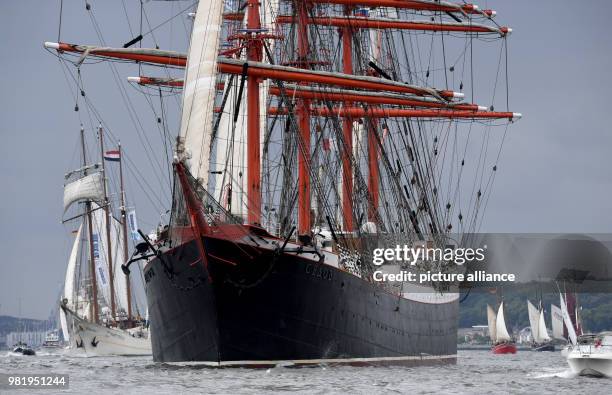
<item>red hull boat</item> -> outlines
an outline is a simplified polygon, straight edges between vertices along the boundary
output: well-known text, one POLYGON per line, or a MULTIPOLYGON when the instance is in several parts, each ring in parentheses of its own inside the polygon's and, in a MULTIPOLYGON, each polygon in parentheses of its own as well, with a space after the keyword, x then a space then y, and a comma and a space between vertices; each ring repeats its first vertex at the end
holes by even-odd
POLYGON ((516 345, 513 343, 505 343, 501 344, 498 344, 493 346, 491 351, 495 354, 515 354, 517 351, 516 345))

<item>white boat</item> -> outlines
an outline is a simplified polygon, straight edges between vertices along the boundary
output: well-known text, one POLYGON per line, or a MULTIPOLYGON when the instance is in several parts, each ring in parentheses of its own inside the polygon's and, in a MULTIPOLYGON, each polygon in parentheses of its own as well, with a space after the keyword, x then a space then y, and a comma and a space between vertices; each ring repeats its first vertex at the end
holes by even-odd
POLYGON ((560 295, 561 312, 570 343, 561 353, 566 357, 569 366, 573 373, 584 376, 608 377, 612 377, 612 332, 603 332, 597 335, 589 334, 577 336, 575 328, 571 320, 563 295, 560 295))
MULTIPOLYGON (((60 305, 60 319, 63 338, 69 344, 68 349, 81 349, 88 356, 129 356, 152 355, 151 345, 145 320, 131 313, 136 304, 132 297, 130 277, 121 271, 121 264, 127 260, 127 229, 122 177, 121 178, 121 215, 119 219, 112 215, 106 189, 106 181, 104 167, 99 171, 100 164, 88 166, 84 160, 83 167, 66 175, 67 182, 64 191, 64 208, 65 212, 75 203, 84 203, 84 211, 79 209, 79 214, 71 218, 80 221, 67 266, 63 295, 60 305)), ((81 130, 83 151, 85 148, 83 130, 81 130)), ((101 128, 98 136, 102 136, 101 128)))
POLYGON ((612 332, 603 332, 596 335, 589 334, 581 336, 577 338, 577 344, 569 346, 566 352, 566 358, 571 369, 574 373, 585 376, 608 377, 612 377, 612 332))
POLYGON ((53 330, 53 331, 48 332, 45 337, 45 339, 42 345, 42 348, 45 349, 51 350, 60 348, 62 346, 59 334, 58 334, 57 330, 53 330))
POLYGON ((81 348, 87 356, 146 356, 152 354, 151 343, 149 337, 148 327, 140 326, 124 330, 116 327, 107 326, 90 322, 79 317, 68 308, 62 307, 63 311, 73 324, 73 341, 71 342, 74 348, 81 348))

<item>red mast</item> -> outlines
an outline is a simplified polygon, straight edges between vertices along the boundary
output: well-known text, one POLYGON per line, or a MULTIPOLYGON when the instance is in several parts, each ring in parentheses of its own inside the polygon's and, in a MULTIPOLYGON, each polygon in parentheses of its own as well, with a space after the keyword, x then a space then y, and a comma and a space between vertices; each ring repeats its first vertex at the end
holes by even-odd
MULTIPOLYGON (((379 119, 371 119, 367 134, 368 146, 368 190, 369 194, 368 217, 368 221, 377 224, 379 195, 379 173, 378 162, 380 154, 380 150, 378 144, 378 139, 379 119)), ((376 35, 376 40, 375 44, 371 39, 371 49, 372 57, 378 62, 380 62, 382 48, 381 41, 381 33, 379 30, 376 35)))
MULTIPOLYGON (((260 164, 261 160, 260 155, 260 79, 255 76, 249 76, 247 83, 247 164, 247 208, 248 214, 247 221, 251 224, 261 224, 261 168, 260 164)), ((247 28, 250 34, 255 36, 259 34, 261 28, 259 6, 259 0, 248 0, 247 28)), ((247 60, 261 62, 263 53, 262 44, 260 40, 248 40, 247 60)))
MULTIPOLYGON (((306 99, 302 99, 297 109, 298 117, 299 136, 302 144, 298 146, 298 235, 310 234, 311 230, 310 211, 310 181, 309 177, 310 157, 310 113, 309 109, 310 101, 306 99)), ((309 49, 308 28, 308 6, 306 1, 295 1, 294 3, 297 8, 298 21, 297 24, 298 46, 298 64, 303 68, 308 68, 308 53, 309 49)))
MULTIPOLYGON (((351 157, 353 150, 353 120, 350 116, 343 119, 343 132, 344 148, 342 151, 342 171, 343 175, 342 204, 343 219, 344 231, 349 232, 353 231, 353 214, 352 207, 353 185, 353 175, 351 161, 351 157)), ((342 36, 343 56, 343 73, 348 74, 353 74, 352 47, 352 30, 350 26, 346 26, 341 29, 342 36)), ((348 18, 350 13, 351 7, 347 5, 345 12, 348 18)), ((347 101, 343 104, 348 108, 352 107, 352 102, 347 101)))

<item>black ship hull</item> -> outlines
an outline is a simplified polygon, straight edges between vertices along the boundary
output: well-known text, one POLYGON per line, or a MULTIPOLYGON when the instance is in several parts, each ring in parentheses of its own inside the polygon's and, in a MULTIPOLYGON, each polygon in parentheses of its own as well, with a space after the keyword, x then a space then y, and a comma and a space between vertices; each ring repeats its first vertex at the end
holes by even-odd
POLYGON ((411 300, 383 291, 380 287, 342 270, 318 262, 307 256, 250 249, 226 240, 205 237, 206 263, 198 260, 198 243, 191 241, 164 252, 145 266, 146 293, 149 308, 151 337, 154 360, 160 362, 201 362, 215 366, 241 366, 264 367, 285 363, 298 365, 343 363, 355 365, 388 364, 416 365, 456 363, 458 300, 434 303, 411 300))
POLYGON ((555 351, 555 347, 554 343, 550 342, 549 343, 537 344, 532 344, 532 351, 544 352, 545 351, 553 352, 555 351))

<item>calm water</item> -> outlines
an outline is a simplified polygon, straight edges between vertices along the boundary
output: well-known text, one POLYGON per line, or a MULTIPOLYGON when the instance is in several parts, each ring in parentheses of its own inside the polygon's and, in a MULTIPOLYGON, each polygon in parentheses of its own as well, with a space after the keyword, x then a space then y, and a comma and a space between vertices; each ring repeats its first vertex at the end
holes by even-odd
MULTIPOLYGON (((459 351, 458 365, 447 367, 400 368, 381 368, 323 367, 298 369, 281 367, 265 370, 229 369, 210 369, 194 366, 180 367, 154 363, 148 358, 90 358, 62 355, 41 354, 35 357, 16 356, 9 354, 0 354, 0 373, 62 373, 70 375, 70 392, 81 393, 184 393, 188 392, 230 394, 246 393, 251 394, 273 393, 294 391, 302 393, 418 393, 422 394, 457 393, 516 393, 543 394, 548 393, 597 394, 610 393, 612 380, 572 376, 561 353, 538 353, 520 350, 516 355, 493 355, 487 351, 459 351)), ((17 391, 20 395, 30 391, 17 391)))

